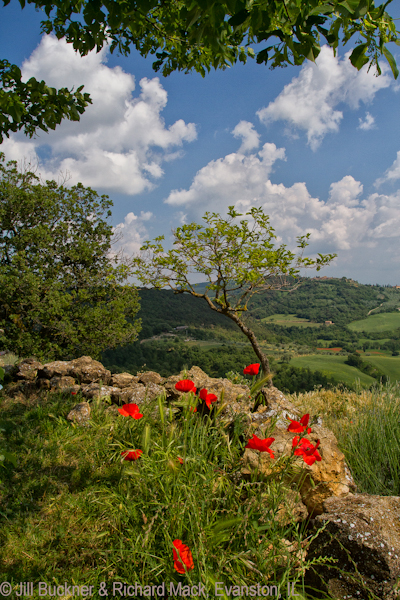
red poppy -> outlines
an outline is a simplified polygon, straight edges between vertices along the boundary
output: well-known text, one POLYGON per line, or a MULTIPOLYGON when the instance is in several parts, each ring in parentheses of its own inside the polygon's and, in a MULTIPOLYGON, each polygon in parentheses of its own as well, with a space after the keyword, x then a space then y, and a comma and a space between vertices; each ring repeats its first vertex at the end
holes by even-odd
POLYGON ((119 413, 123 416, 130 416, 135 419, 139 419, 143 417, 143 416, 144 415, 139 412, 139 408, 137 404, 125 404, 120 408, 118 408, 119 413))
MULTIPOLYGON (((292 423, 288 426, 287 431, 295 433, 303 433, 304 431, 307 427, 309 420, 309 414, 305 414, 300 420, 300 422, 293 420, 288 417, 291 422, 292 423)), ((311 428, 308 428, 307 431, 308 434, 311 433, 311 428)))
POLYGON ((131 451, 125 451, 121 452, 121 456, 124 456, 124 460, 133 461, 138 459, 142 453, 143 451, 139 449, 131 451))
POLYGON ((177 457, 178 460, 182 465, 184 461, 183 460, 181 457, 177 457))
POLYGON ((175 384, 175 388, 179 391, 184 392, 194 392, 192 393, 196 394, 197 389, 194 385, 194 382, 186 379, 187 380, 181 380, 179 381, 175 384))
POLYGON ((254 375, 252 376, 259 374, 260 364, 258 363, 255 364, 251 364, 246 367, 243 372, 245 374, 254 375))
MULTIPOLYGON (((298 456, 303 456, 304 461, 310 466, 314 464, 315 461, 320 461, 323 459, 318 452, 317 449, 320 443, 320 440, 317 440, 315 447, 308 439, 304 438, 300 440, 300 446, 293 453, 298 456)), ((292 444, 293 448, 298 444, 299 440, 299 436, 297 436, 293 439, 292 444)))
POLYGON ((271 458, 275 458, 273 452, 269 447, 276 438, 270 438, 262 439, 258 438, 254 433, 253 436, 248 442, 245 447, 246 448, 258 450, 261 452, 266 452, 266 451, 270 453, 271 458))
POLYGON ((193 569, 194 565, 192 556, 191 552, 187 546, 183 544, 181 540, 177 539, 173 541, 174 550, 173 551, 174 567, 178 573, 183 574, 188 570, 193 569))
POLYGON ((210 393, 210 394, 207 393, 207 389, 202 389, 200 392, 200 399, 204 400, 206 404, 209 409, 211 408, 211 403, 212 403, 218 400, 217 396, 213 394, 210 393))
POLYGON ((190 412, 197 412, 197 407, 189 407, 190 412))
POLYGON ((71 392, 71 395, 75 395, 78 393, 76 392, 71 392))

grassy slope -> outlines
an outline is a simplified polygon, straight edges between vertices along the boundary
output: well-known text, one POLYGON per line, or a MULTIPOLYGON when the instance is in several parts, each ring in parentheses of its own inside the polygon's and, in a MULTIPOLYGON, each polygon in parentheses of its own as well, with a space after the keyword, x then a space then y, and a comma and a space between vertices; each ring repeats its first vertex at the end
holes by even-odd
POLYGON ((351 322, 348 326, 351 330, 358 332, 367 331, 367 332, 376 333, 394 330, 400 327, 400 312, 396 313, 380 313, 371 315, 365 319, 351 322))
MULTIPOLYGON (((293 366, 300 367, 308 367, 312 370, 321 370, 325 375, 332 376, 352 386, 358 378, 363 385, 370 385, 376 381, 373 378, 361 372, 354 367, 344 364, 344 361, 348 358, 345 356, 323 355, 307 355, 303 356, 292 358, 291 363, 293 366)), ((399 362, 399 369, 400 367, 400 360, 399 362)))
POLYGON ((292 314, 286 314, 278 313, 259 320, 265 324, 272 323, 278 325, 290 327, 292 326, 307 327, 319 327, 324 324, 310 322, 306 319, 296 317, 296 315, 292 314))

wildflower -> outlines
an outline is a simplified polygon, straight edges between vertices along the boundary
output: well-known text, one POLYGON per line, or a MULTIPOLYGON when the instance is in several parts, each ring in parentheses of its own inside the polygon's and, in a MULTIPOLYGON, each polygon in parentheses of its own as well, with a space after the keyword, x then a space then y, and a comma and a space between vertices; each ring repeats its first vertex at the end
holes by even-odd
MULTIPOLYGON (((307 427, 309 420, 309 414, 305 414, 300 420, 300 422, 293 420, 288 417, 291 422, 291 423, 287 429, 287 431, 295 433, 303 433, 304 431, 307 427)), ((311 433, 311 428, 308 428, 307 431, 308 434, 311 433)))
POLYGON ((243 371, 244 374, 255 375, 259 374, 260 364, 258 363, 255 364, 251 364, 246 367, 245 368, 243 371))
POLYGON ((180 574, 184 574, 186 571, 194 568, 193 558, 191 552, 187 546, 183 544, 181 540, 177 539, 173 541, 174 550, 173 548, 174 569, 180 574))
POLYGON ((78 392, 73 392, 75 391, 71 392, 71 395, 76 395, 77 393, 78 392))
POLYGON ((139 449, 131 451, 125 451, 121 452, 121 456, 124 456, 124 460, 133 461, 138 459, 142 453, 143 451, 139 449))
MULTIPOLYGON (((304 462, 310 466, 314 464, 315 461, 321 461, 322 459, 320 455, 317 450, 321 440, 318 440, 315 446, 307 439, 304 438, 300 440, 300 447, 295 450, 294 454, 298 456, 303 456, 304 462)), ((298 443, 300 438, 297 436, 293 439, 292 443, 293 449, 298 443)))
POLYGON ((177 457, 177 459, 182 465, 184 461, 183 460, 181 457, 177 457))
POLYGON ((193 392, 193 394, 196 394, 197 389, 194 385, 194 382, 186 379, 187 380, 182 380, 178 381, 175 385, 175 387, 178 391, 185 392, 193 392))
POLYGON ((207 393, 207 389, 202 389, 200 392, 200 399, 205 401, 206 404, 209 410, 211 407, 211 403, 212 403, 218 400, 217 396, 213 394, 209 394, 207 393))
POLYGON ((263 440, 259 438, 253 433, 253 437, 248 442, 245 447, 246 448, 258 450, 261 452, 269 452, 271 458, 275 458, 273 452, 269 447, 276 438, 267 438, 263 440))
POLYGON ((135 419, 139 419, 143 417, 143 416, 144 415, 139 412, 139 408, 137 404, 125 404, 120 408, 118 408, 119 413, 123 416, 130 416, 135 419))

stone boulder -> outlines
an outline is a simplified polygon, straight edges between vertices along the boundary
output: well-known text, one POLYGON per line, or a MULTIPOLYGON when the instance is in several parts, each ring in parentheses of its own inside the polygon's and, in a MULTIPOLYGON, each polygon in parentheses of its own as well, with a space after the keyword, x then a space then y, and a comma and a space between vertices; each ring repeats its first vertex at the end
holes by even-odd
POLYGON ((89 423, 90 411, 91 411, 89 403, 83 402, 78 404, 71 410, 67 416, 67 419, 80 425, 87 426, 89 423))
POLYGON ((47 363, 40 369, 38 371, 38 378, 40 379, 42 378, 51 380, 54 377, 63 377, 69 375, 69 367, 70 361, 52 361, 54 362, 47 363))
POLYGON ((34 358, 27 358, 19 363, 16 369, 16 376, 18 380, 33 381, 38 377, 38 371, 42 369, 43 365, 38 361, 34 358))
POLYGON ((104 367, 101 363, 88 356, 83 356, 83 357, 69 361, 68 374, 80 383, 90 383, 94 382, 98 383, 101 379, 102 384, 107 385, 111 379, 111 372, 104 367))
POLYGON ((323 565, 316 565, 306 573, 306 584, 331 594, 335 598, 343 598, 367 600, 372 597, 382 600, 395 600, 400 596, 400 497, 357 494, 350 494, 345 497, 332 496, 323 501, 323 513, 317 516, 313 525, 315 530, 320 529, 323 524, 327 526, 311 543, 308 548, 307 560, 323 555, 337 559, 336 565, 347 574, 339 574, 334 568, 323 565))
POLYGON ((110 385, 122 389, 127 388, 137 383, 139 378, 132 375, 128 373, 120 373, 114 374, 111 378, 110 385))

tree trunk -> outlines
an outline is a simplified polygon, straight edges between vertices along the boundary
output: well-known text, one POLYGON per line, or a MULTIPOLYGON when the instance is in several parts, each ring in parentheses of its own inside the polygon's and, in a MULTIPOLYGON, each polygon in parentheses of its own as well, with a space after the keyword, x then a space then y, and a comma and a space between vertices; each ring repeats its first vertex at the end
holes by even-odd
MULTIPOLYGON (((248 328, 244 324, 235 314, 231 314, 227 312, 223 312, 228 316, 235 322, 242 331, 248 338, 253 348, 255 353, 260 361, 263 373, 263 378, 271 374, 268 358, 263 352, 253 332, 248 328)), ((267 387, 272 387, 272 377, 267 383, 267 387)))

